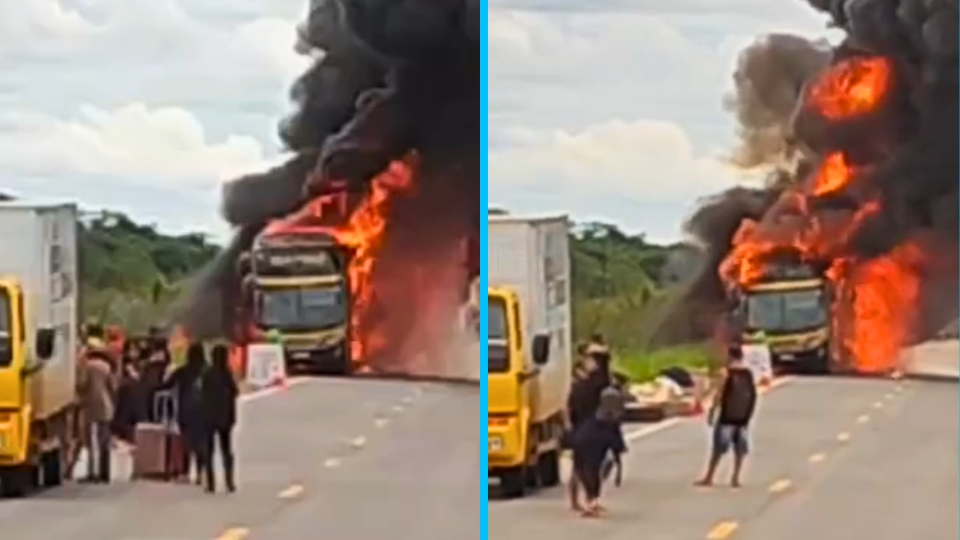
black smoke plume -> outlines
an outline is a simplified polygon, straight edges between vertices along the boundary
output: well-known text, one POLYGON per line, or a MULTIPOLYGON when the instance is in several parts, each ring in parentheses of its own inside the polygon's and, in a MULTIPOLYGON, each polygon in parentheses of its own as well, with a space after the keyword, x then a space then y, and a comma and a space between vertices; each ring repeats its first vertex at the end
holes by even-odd
MULTIPOLYGON (((296 37, 296 51, 319 58, 295 83, 290 94, 296 111, 280 125, 280 138, 293 155, 285 164, 268 171, 241 177, 224 186, 222 216, 238 230, 229 246, 200 278, 180 318, 191 337, 230 335, 239 287, 235 261, 269 220, 284 217, 304 205, 311 197, 328 189, 330 181, 345 182, 351 191, 364 192, 373 177, 384 170, 389 163, 413 151, 419 155, 416 195, 391 209, 391 233, 383 256, 399 258, 438 249, 438 245, 465 234, 479 217, 479 3, 475 0, 313 0, 296 37)), ((382 267, 398 266, 399 262, 386 260, 382 267)))
MULTIPOLYGON (((809 0, 812 7, 830 16, 830 25, 845 31, 845 39, 835 47, 796 36, 770 35, 742 51, 734 76, 735 90, 727 104, 738 120, 738 146, 731 161, 743 167, 770 170, 770 179, 762 190, 733 189, 707 200, 684 226, 704 249, 704 264, 701 272, 664 326, 664 342, 710 337, 725 306, 725 292, 716 270, 731 249, 732 237, 743 220, 750 219, 770 224, 783 221, 779 194, 786 186, 805 181, 827 153, 841 150, 870 169, 859 176, 847 192, 811 203, 818 218, 850 214, 865 204, 865 193, 879 198, 882 210, 861 223, 842 254, 864 260, 885 254, 910 237, 932 238, 941 259, 955 263, 957 250, 958 212, 958 0, 809 0), (894 88, 878 110, 861 122, 824 123, 804 101, 806 88, 829 66, 856 56, 884 56, 893 64, 894 88), (690 317, 693 312, 703 314, 694 330, 678 335, 670 327, 691 328, 677 319, 690 317)), ((921 333, 930 334, 957 315, 955 264, 945 264, 925 277, 919 310, 923 317, 921 333), (945 295, 953 299, 949 302, 932 301, 945 295)))

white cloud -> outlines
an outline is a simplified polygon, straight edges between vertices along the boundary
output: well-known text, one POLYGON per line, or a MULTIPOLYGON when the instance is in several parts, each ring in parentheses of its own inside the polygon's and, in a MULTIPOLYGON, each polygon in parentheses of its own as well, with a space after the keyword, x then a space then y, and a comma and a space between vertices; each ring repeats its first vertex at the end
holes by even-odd
POLYGON ((697 155, 688 137, 678 125, 667 122, 643 120, 631 122, 614 120, 577 133, 560 131, 542 132, 515 132, 511 135, 517 143, 491 153, 490 166, 492 198, 502 197, 504 192, 516 188, 534 189, 545 188, 569 194, 571 206, 575 208, 577 194, 583 192, 649 202, 664 201, 674 202, 691 199, 710 191, 723 189, 732 185, 738 180, 737 173, 715 157, 697 155))
POLYGON ((0 170, 41 177, 80 175, 105 175, 125 177, 134 182, 144 178, 154 183, 158 178, 171 188, 204 185, 269 166, 262 145, 254 138, 234 135, 217 142, 209 141, 203 127, 195 117, 185 110, 173 107, 151 109, 140 102, 112 110, 104 110, 84 105, 76 118, 65 120, 37 114, 8 115, 0 118, 0 124, 7 128, 0 132, 0 170))
POLYGON ((3 7, 3 13, 0 17, 0 56, 4 51, 25 50, 54 42, 66 44, 73 40, 82 39, 95 33, 96 27, 76 11, 65 7, 55 0, 28 0, 11 2, 3 7))
MULTIPOLYGON (((535 207, 538 201, 555 209, 561 195, 570 213, 640 225, 625 199, 635 204, 669 200, 671 208, 689 210, 695 199, 732 186, 740 177, 717 159, 734 135, 732 120, 722 111, 722 98, 730 86, 732 73, 739 50, 761 35, 777 32, 823 35, 824 18, 802 2, 764 2, 760 0, 736 0, 726 3, 695 0, 667 3, 644 0, 600 0, 588 3, 565 0, 493 0, 489 21, 490 65, 491 201, 507 206, 535 207), (605 204, 609 214, 600 216, 605 204)), ((682 212, 674 209, 673 228, 678 235, 682 212)))
POLYGON ((277 121, 288 112, 288 87, 313 61, 294 52, 296 25, 306 9, 306 1, 276 2, 257 0, 219 3, 208 0, 21 0, 4 2, 0 30, 0 190, 13 190, 23 196, 75 196, 81 204, 112 205, 167 225, 182 223, 210 223, 217 213, 215 183, 245 173, 254 172, 275 163, 279 149, 275 134, 277 121), (183 215, 184 207, 197 216, 183 215))
POLYGON ((309 57, 299 55, 294 53, 295 34, 295 25, 290 21, 277 18, 259 18, 238 28, 238 36, 247 41, 250 47, 262 54, 265 60, 273 64, 287 77, 291 79, 304 72, 313 60, 309 57))
MULTIPOLYGON (((4 38, 0 36, 0 88, 19 99, 21 107, 45 109, 61 107, 66 98, 107 108, 134 101, 179 105, 205 115, 215 111, 224 120, 223 111, 232 109, 236 115, 260 114, 265 137, 271 137, 265 117, 279 117, 287 105, 287 90, 293 79, 307 68, 312 60, 294 52, 296 19, 272 15, 240 20, 232 13, 222 22, 207 16, 202 21, 185 9, 190 3, 183 0, 94 0, 94 8, 69 10, 61 8, 81 31, 56 34, 48 31, 30 31, 31 39, 19 38, 4 50, 4 38)), ((0 27, 35 29, 49 27, 57 20, 36 6, 62 6, 65 0, 22 0, 14 4, 11 22, 0 22, 0 27)))

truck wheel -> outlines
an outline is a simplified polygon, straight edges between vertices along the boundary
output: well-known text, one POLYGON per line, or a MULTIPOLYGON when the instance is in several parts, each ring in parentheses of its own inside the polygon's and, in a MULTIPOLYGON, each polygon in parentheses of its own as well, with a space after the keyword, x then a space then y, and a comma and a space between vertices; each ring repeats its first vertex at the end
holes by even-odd
POLYGON ((0 497, 7 498, 17 498, 26 496, 37 487, 38 471, 36 467, 28 465, 6 468, 0 471, 0 497))
POLYGON ((539 485, 542 487, 553 487, 559 484, 561 480, 560 469, 560 455, 559 450, 553 450, 540 456, 537 463, 537 471, 539 478, 539 485))
POLYGON ((40 471, 42 479, 42 487, 58 487, 64 483, 64 462, 62 447, 46 453, 41 457, 40 466, 40 471))
POLYGON ((527 486, 527 469, 524 465, 506 470, 499 475, 501 495, 505 498, 521 498, 526 494, 527 486))

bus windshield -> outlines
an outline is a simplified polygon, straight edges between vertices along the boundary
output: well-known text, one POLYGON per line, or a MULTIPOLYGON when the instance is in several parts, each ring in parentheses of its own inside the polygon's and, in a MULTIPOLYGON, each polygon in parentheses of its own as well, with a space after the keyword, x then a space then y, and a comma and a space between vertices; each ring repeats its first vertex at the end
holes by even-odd
POLYGON ((488 373, 502 373, 509 371, 509 333, 506 303, 502 299, 494 298, 488 298, 488 373))
POLYGON ((347 303, 342 287, 298 287, 296 288, 267 288, 259 290, 258 321, 260 327, 285 331, 305 331, 320 330, 341 325, 347 320, 347 303))
POLYGON ((13 359, 12 349, 13 341, 11 322, 12 320, 11 307, 7 291, 0 289, 0 367, 8 367, 11 363, 13 359))
POLYGON ((795 332, 815 329, 828 323, 828 312, 824 302, 822 289, 807 289, 792 291, 776 291, 749 293, 746 302, 747 329, 777 332, 795 332))

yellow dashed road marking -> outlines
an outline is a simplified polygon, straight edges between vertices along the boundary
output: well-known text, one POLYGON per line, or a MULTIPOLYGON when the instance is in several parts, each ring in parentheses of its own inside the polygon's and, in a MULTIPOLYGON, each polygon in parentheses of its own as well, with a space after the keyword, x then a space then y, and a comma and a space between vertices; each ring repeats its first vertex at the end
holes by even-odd
POLYGON ((868 415, 862 415, 857 418, 857 423, 862 424, 866 423, 870 420, 868 415))
POLYGON ((726 521, 718 524, 707 533, 706 540, 724 540, 730 538, 737 529, 739 523, 731 521, 726 521))
POLYGON ((296 484, 288 487, 281 491, 278 495, 279 498, 284 499, 292 499, 297 497, 301 495, 304 491, 304 487, 301 485, 296 485, 296 484))
POLYGON ((388 419, 384 418, 375 418, 374 423, 377 428, 381 428, 385 427, 388 423, 388 419))
POLYGON ((785 491, 791 487, 792 483, 789 479, 780 479, 772 484, 768 490, 772 493, 780 493, 785 491))
POLYGON ((350 445, 355 448, 360 448, 366 445, 366 438, 362 436, 360 436, 355 438, 350 441, 350 445))
POLYGON ((329 458, 324 462, 324 466, 328 468, 334 468, 340 465, 340 460, 336 458, 329 458))
POLYGON ((883 408, 884 405, 883 402, 879 401, 873 403, 873 407, 877 409, 879 409, 883 408))
POLYGON ((841 442, 845 442, 849 441, 851 437, 849 433, 844 432, 837 434, 837 440, 841 442))
POLYGON ((243 528, 231 528, 226 531, 215 540, 241 540, 248 536, 250 532, 249 529, 243 528))
POLYGON ((823 453, 816 453, 818 454, 814 454, 809 457, 809 462, 813 463, 817 463, 823 461, 826 457, 827 456, 823 453))

